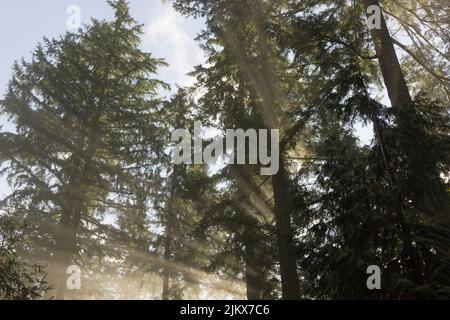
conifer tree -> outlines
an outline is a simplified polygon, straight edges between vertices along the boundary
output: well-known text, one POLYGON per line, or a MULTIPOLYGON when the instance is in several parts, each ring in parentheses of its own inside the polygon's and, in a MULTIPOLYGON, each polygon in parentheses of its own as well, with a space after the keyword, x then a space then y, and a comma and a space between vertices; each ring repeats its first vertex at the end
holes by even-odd
POLYGON ((65 298, 65 269, 74 262, 79 263, 77 255, 93 249, 93 245, 86 248, 82 243, 88 243, 93 236, 104 212, 115 208, 124 197, 132 193, 141 173, 135 167, 154 163, 154 157, 162 148, 159 116, 161 101, 156 95, 157 89, 166 85, 152 76, 164 62, 139 49, 142 27, 131 18, 126 1, 108 1, 116 13, 112 22, 92 20, 91 24, 75 33, 69 33, 56 40, 45 40, 35 51, 31 62, 16 63, 8 92, 1 102, 2 110, 16 126, 16 133, 1 133, 2 160, 8 163, 7 175, 14 181, 14 191, 6 204, 20 203, 25 221, 30 221, 40 232, 37 238, 48 237, 48 246, 40 258, 50 264, 49 275, 56 290, 56 298, 65 298))

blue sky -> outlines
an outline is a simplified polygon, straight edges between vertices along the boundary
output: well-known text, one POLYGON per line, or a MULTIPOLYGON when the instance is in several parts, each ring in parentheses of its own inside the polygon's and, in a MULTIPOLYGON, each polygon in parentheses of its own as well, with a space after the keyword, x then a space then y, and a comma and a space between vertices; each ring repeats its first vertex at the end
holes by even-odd
MULTIPOLYGON (((15 0, 13 1, 2 1, 0 5, 0 96, 3 96, 12 73, 11 68, 14 62, 24 57, 26 61, 31 57, 31 53, 38 43, 42 41, 43 37, 54 38, 68 31, 67 24, 70 14, 66 12, 70 6, 75 5, 80 8, 82 23, 89 23, 92 17, 100 19, 112 19, 113 11, 107 4, 105 0, 41 0, 37 1, 23 0, 15 0)), ((205 61, 202 52, 197 43, 193 40, 203 27, 203 21, 187 19, 171 8, 170 3, 159 0, 129 0, 130 4, 131 14, 136 20, 145 25, 145 33, 142 40, 142 49, 153 54, 156 58, 164 57, 169 66, 159 70, 159 78, 169 83, 173 89, 178 85, 184 86, 192 83, 193 79, 186 74, 194 69, 192 67, 205 61)), ((8 193, 9 189, 4 178, 0 178, 0 197, 8 193)), ((0 125, 5 129, 11 128, 4 117, 0 117, 0 125)))

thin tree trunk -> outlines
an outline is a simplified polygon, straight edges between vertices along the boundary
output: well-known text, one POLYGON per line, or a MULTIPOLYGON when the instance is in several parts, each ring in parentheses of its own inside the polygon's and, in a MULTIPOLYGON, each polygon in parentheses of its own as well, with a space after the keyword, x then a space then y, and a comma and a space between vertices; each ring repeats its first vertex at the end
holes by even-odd
POLYGON ((175 209, 173 203, 173 198, 176 192, 176 188, 175 183, 181 169, 179 167, 175 166, 173 170, 171 181, 170 192, 170 198, 168 202, 167 209, 166 223, 165 227, 164 250, 164 254, 163 279, 163 283, 162 300, 170 300, 170 286, 171 266, 169 265, 172 261, 173 231, 176 217, 175 214, 175 209))
POLYGON ((167 265, 164 265, 163 274, 163 283, 162 300, 169 300, 170 298, 170 273, 169 269, 170 269, 167 264, 170 262, 171 254, 171 239, 169 233, 169 229, 167 225, 166 229, 166 233, 164 243, 164 261, 167 265))

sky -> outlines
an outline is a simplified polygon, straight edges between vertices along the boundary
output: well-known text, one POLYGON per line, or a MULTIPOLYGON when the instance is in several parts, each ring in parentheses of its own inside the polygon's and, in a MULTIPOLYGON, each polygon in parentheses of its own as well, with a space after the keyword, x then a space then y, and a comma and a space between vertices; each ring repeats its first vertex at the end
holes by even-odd
MULTIPOLYGON (((44 37, 54 38, 68 31, 67 22, 72 15, 66 11, 72 6, 78 6, 81 14, 82 23, 89 23, 92 17, 103 19, 112 19, 113 11, 104 0, 41 0, 37 1, 23 0, 14 1, 3 1, 0 5, 0 42, 1 46, 0 55, 0 90, 3 94, 7 83, 11 75, 11 67, 14 61, 23 57, 30 58, 31 52, 44 37)), ((145 25, 145 34, 142 40, 142 48, 146 51, 152 52, 156 58, 164 57, 170 66, 159 71, 159 76, 164 80, 172 84, 186 85, 193 81, 185 75, 196 65, 203 61, 203 54, 197 43, 193 40, 203 27, 203 22, 199 20, 187 19, 172 9, 169 2, 164 3, 160 0, 130 0, 131 14, 137 21, 145 25)))
MULTIPOLYGON (((12 64, 23 57, 26 61, 31 58, 31 53, 38 43, 45 37, 51 39, 59 36, 67 32, 73 13, 70 9, 74 6, 79 7, 82 24, 88 24, 93 16, 98 19, 112 19, 113 11, 107 4, 105 0, 41 0, 37 1, 23 0, 16 0, 12 1, 1 1, 0 9, 0 98, 5 94, 8 82, 12 74, 12 64)), ((205 61, 202 51, 194 39, 204 26, 203 21, 199 20, 187 19, 175 11, 168 1, 164 2, 160 0, 129 0, 132 17, 144 25, 145 34, 142 39, 142 49, 147 52, 151 52, 155 58, 164 58, 170 66, 159 69, 158 78, 170 84, 173 91, 177 86, 185 86, 193 83, 194 79, 186 75, 196 66, 205 61)), ((4 178, 0 178, 0 197, 7 195, 9 188, 4 178)), ((0 126, 7 130, 13 130, 4 117, 0 117, 0 126)))

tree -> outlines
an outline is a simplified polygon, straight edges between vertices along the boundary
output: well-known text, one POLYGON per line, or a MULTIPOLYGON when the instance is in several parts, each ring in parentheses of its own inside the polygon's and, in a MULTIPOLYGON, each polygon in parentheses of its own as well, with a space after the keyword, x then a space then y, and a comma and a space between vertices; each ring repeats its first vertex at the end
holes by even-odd
POLYGON ((37 264, 30 264, 20 259, 17 252, 16 244, 20 236, 20 223, 4 216, 0 216, 0 299, 18 299, 22 300, 29 299, 39 299, 44 295, 49 288, 46 282, 46 274, 43 267, 37 264))
MULTIPOLYGON (((246 83, 255 100, 252 106, 257 115, 257 122, 253 122, 253 127, 260 127, 274 129, 280 129, 282 138, 290 123, 289 119, 283 110, 288 104, 286 97, 290 94, 281 83, 286 70, 285 57, 279 56, 268 30, 270 23, 267 19, 271 10, 280 10, 277 3, 270 5, 260 1, 228 2, 224 4, 214 5, 206 1, 196 2, 192 5, 193 1, 174 1, 175 8, 186 14, 196 16, 201 15, 207 17, 207 31, 203 34, 203 38, 207 43, 207 49, 210 63, 217 63, 205 71, 205 76, 199 76, 208 87, 215 75, 211 74, 214 68, 225 68, 215 73, 228 77, 225 81, 225 87, 230 85, 229 81, 246 83), (223 64, 224 60, 231 64, 227 66, 223 64)), ((273 212, 275 217, 283 297, 287 299, 294 299, 300 297, 299 283, 293 243, 293 231, 291 227, 291 196, 289 192, 289 179, 285 164, 285 151, 282 147, 279 172, 272 177, 272 186, 274 198, 273 212)), ((220 110, 226 113, 223 123, 230 122, 233 127, 239 122, 232 115, 235 110, 231 106, 220 110)), ((217 92, 219 97, 225 97, 223 92, 209 88, 210 92, 217 92)), ((209 110, 218 114, 219 110, 209 110)))
MULTIPOLYGON (((300 11, 295 10, 294 33, 281 39, 284 50, 293 50, 294 62, 299 70, 309 72, 309 87, 319 86, 322 90, 317 96, 311 95, 311 102, 316 108, 311 122, 306 123, 310 134, 306 148, 308 155, 297 177, 297 191, 301 196, 296 202, 297 209, 307 207, 299 212, 297 220, 305 235, 300 241, 299 252, 305 278, 305 291, 313 296, 340 298, 434 298, 445 294, 448 282, 445 274, 440 271, 447 262, 445 250, 439 253, 433 248, 441 246, 431 238, 440 237, 442 243, 447 243, 448 226, 441 214, 448 205, 448 193, 445 180, 440 178, 447 170, 448 157, 445 152, 448 136, 445 106, 422 95, 401 101, 402 89, 401 81, 391 81, 401 76, 401 70, 391 43, 390 53, 380 53, 392 57, 382 61, 384 78, 392 78, 386 82, 394 106, 402 106, 392 110, 378 103, 370 95, 370 85, 377 83, 373 66, 367 62, 374 58, 370 51, 370 41, 365 38, 363 24, 359 17, 365 16, 364 10, 339 3, 328 4, 317 12, 311 12, 303 2, 300 11), (383 292, 369 293, 364 283, 364 268, 375 262, 382 267, 386 282, 383 292), (373 147, 360 147, 352 131, 354 120, 359 119, 373 124, 375 141, 373 147), (312 186, 305 190, 303 185, 306 179, 312 186), (425 228, 428 241, 422 241, 425 228), (430 207, 424 203, 435 203, 440 205, 430 207), (385 68, 396 60, 394 68, 385 68), (431 258, 429 252, 440 258, 431 258), (436 276, 440 281, 430 280, 436 276)), ((390 46, 384 44, 383 50, 390 46)), ((387 38, 387 34, 378 36, 387 38)))
MULTIPOLYGON (((447 228, 434 219, 428 224, 418 223, 412 212, 421 206, 421 214, 430 217, 443 211, 446 201, 445 183, 438 177, 446 172, 445 147, 441 149, 436 145, 446 145, 447 134, 442 123, 446 117, 438 102, 425 102, 419 97, 412 102, 385 20, 380 31, 374 31, 372 38, 367 37, 365 22, 366 10, 372 3, 361 6, 343 2, 292 1, 287 4, 258 2, 215 4, 199 2, 175 1, 175 7, 185 14, 207 17, 208 28, 202 36, 209 56, 210 67, 198 69, 198 81, 207 88, 203 103, 209 107, 202 114, 220 115, 228 125, 237 125, 244 116, 233 117, 240 107, 248 105, 247 100, 234 100, 244 82, 256 98, 255 109, 265 125, 276 122, 270 108, 285 97, 303 97, 295 101, 299 107, 285 110, 296 120, 293 124, 283 118, 285 151, 295 152, 293 164, 318 164, 315 171, 302 170, 296 175, 294 192, 295 210, 294 218, 298 243, 299 259, 306 273, 312 272, 310 282, 303 283, 309 294, 331 295, 337 290, 334 297, 366 297, 363 265, 373 260, 381 263, 398 258, 399 266, 386 268, 391 276, 391 290, 404 276, 414 287, 423 284, 421 264, 431 264, 424 252, 434 247, 414 248, 418 240, 413 228, 425 228, 436 235, 447 228), (380 83, 373 59, 378 59, 388 92, 394 106, 401 106, 406 110, 390 111, 372 99, 370 87, 380 83), (356 119, 373 125, 375 139, 373 149, 361 149, 351 131, 356 119), (443 207, 425 210, 420 203, 426 203, 418 190, 413 191, 417 183, 408 184, 401 178, 406 172, 408 177, 419 177, 429 187, 427 194, 440 194, 438 201, 443 207), (437 148, 427 150, 427 161, 421 164, 415 162, 415 155, 405 142, 414 140, 415 135, 437 148), (326 255, 336 252, 336 256, 327 258, 327 265, 320 264, 316 252, 326 255), (435 104, 433 120, 424 111, 424 105, 435 104), (380 227, 389 239, 378 249, 380 227), (278 67, 291 77, 274 76, 278 67), (368 226, 354 235, 353 228, 362 224, 368 226), (361 177, 362 185, 354 185, 353 175, 361 177), (308 291, 309 285, 314 285, 322 285, 317 291, 308 291), (321 274, 319 270, 332 270, 330 277, 321 274), (366 192, 373 193, 375 198, 364 200, 366 192), (276 90, 282 81, 285 95, 276 90), (355 273, 347 272, 351 265, 356 265, 355 273), (413 168, 400 159, 416 163, 413 168), (402 276, 395 275, 400 264, 402 276), (376 211, 380 220, 370 216, 376 211), (408 131, 406 122, 415 128, 408 131), (335 243, 333 235, 343 242, 335 243), (305 243, 312 244, 303 251, 305 243), (284 66, 281 57, 287 57, 284 66), (373 172, 364 172, 373 166, 373 172), (377 55, 371 54, 374 46, 377 55), (395 228, 387 227, 394 222, 395 228), (347 186, 343 191, 340 184, 347 186)), ((289 184, 283 183, 279 193, 285 196, 289 184)), ((432 262, 434 272, 428 269, 426 279, 440 268, 432 262)), ((283 290, 285 298, 296 290, 283 290)), ((281 270, 282 283, 289 277, 281 270)), ((445 279, 437 287, 446 287, 445 279)), ((257 128, 258 122, 254 120, 250 124, 257 128)), ((292 174, 293 166, 287 166, 288 172, 292 174)), ((445 264, 445 254, 438 259, 445 264)), ((276 196, 277 187, 275 183, 273 191, 276 196)), ((277 203, 287 203, 275 200, 275 213, 277 203)), ((289 265, 285 260, 281 267, 289 265)))
MULTIPOLYGON (((158 97, 159 90, 168 86, 154 77, 163 61, 139 50, 142 27, 131 18, 125 0, 108 1, 116 13, 112 22, 94 20, 82 29, 38 46, 30 62, 16 63, 8 92, 0 102, 1 111, 16 125, 16 132, 0 132, 0 168, 14 190, 0 204, 0 298, 39 298, 48 291, 46 272, 58 298, 73 297, 190 299, 218 293, 251 299, 430 299, 449 298, 450 286, 450 192, 450 134, 448 104, 448 23, 442 13, 448 7, 444 0, 331 1, 327 0, 234 1, 173 0, 174 7, 185 15, 206 18, 206 28, 198 37, 208 61, 191 72, 198 81, 191 87, 179 89, 167 102, 158 97), (218 131, 231 128, 254 129, 280 129, 280 170, 273 176, 260 176, 261 164, 230 164, 221 168, 172 163, 170 154, 176 142, 170 140, 173 130, 185 128, 192 132, 195 119, 218 131), (89 284, 81 293, 65 293, 65 270, 71 263, 83 266, 83 277, 89 284), (366 284, 368 266, 377 265, 382 273, 381 290, 369 290, 366 284), (381 7, 380 28, 369 30, 366 21, 374 7, 381 7), (362 124, 373 128, 372 140, 365 145, 358 140, 358 127, 362 124), (380 103, 382 89, 386 88, 392 107, 380 103)), ((238 150, 226 150, 235 157, 238 150)))
POLYGON ((50 277, 56 289, 57 298, 65 298, 65 269, 84 251, 94 250, 94 246, 84 247, 82 242, 89 243, 104 212, 117 207, 124 198, 133 195, 133 186, 139 181, 140 173, 136 166, 154 165, 154 155, 164 148, 157 137, 162 135, 158 125, 161 100, 156 97, 157 88, 167 85, 151 77, 164 62, 139 49, 142 27, 130 17, 126 1, 108 1, 115 12, 115 19, 110 22, 93 20, 91 25, 75 33, 69 33, 57 40, 45 40, 35 51, 31 62, 16 63, 8 92, 1 102, 2 111, 16 124, 16 133, 1 133, 2 160, 9 164, 7 171, 10 179, 14 180, 16 190, 9 199, 12 206, 13 200, 22 204, 25 219, 33 221, 38 228, 47 230, 38 237, 49 237, 49 246, 43 259, 50 262, 50 277))

